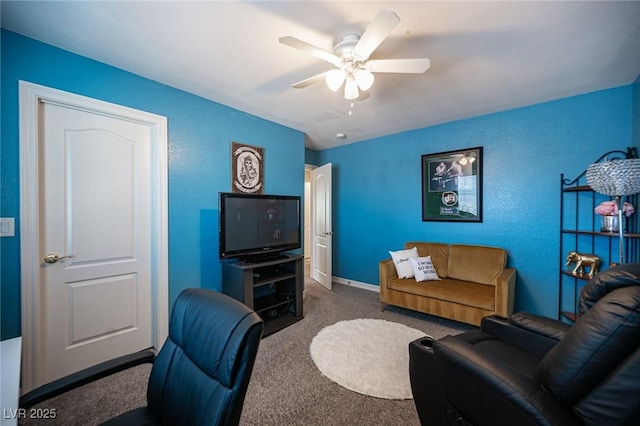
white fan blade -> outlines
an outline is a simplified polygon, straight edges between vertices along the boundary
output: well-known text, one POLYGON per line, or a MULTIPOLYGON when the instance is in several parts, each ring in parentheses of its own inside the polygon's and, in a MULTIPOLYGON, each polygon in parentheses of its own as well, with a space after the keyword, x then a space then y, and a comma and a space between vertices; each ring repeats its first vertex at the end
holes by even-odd
POLYGON ((364 33, 354 48, 355 55, 362 60, 366 60, 371 54, 390 34, 400 21, 399 17, 393 12, 385 11, 381 11, 376 16, 364 33))
POLYGON ((326 75, 329 71, 323 73, 315 75, 304 80, 298 82, 292 85, 292 87, 297 89, 300 88, 304 88, 311 85, 325 80, 326 75))
POLYGON ((291 36, 285 36, 278 39, 280 43, 299 50, 317 57, 330 63, 338 67, 342 66, 341 60, 335 55, 303 41, 291 36))
POLYGON ((414 58, 412 59, 391 59, 371 60, 366 62, 365 67, 368 70, 373 73, 411 73, 418 74, 426 72, 430 66, 430 60, 427 58, 414 58))

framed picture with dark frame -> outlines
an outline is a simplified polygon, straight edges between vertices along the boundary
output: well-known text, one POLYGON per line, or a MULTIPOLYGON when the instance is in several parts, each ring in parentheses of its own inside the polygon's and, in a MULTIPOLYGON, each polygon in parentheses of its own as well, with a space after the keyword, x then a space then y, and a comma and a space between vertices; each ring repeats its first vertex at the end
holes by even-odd
POLYGON ((482 222, 482 146, 468 149, 422 155, 422 221, 482 222))
POLYGON ((232 192, 237 193, 245 193, 260 194, 264 193, 264 148, 249 145, 236 142, 231 142, 231 168, 232 192))

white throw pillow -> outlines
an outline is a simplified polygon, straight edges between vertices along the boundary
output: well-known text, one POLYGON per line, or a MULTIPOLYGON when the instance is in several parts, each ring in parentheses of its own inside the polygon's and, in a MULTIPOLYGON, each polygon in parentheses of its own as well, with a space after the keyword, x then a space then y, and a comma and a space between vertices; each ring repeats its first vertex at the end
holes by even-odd
POLYGON ((427 281, 440 280, 436 270, 433 264, 430 255, 426 257, 410 258, 409 260, 412 266, 416 281, 420 282, 427 281))
POLYGON ((393 261, 396 268, 397 274, 399 278, 413 278, 414 276, 413 268, 409 260, 411 258, 418 258, 418 252, 416 247, 405 250, 393 251, 389 251, 393 261))

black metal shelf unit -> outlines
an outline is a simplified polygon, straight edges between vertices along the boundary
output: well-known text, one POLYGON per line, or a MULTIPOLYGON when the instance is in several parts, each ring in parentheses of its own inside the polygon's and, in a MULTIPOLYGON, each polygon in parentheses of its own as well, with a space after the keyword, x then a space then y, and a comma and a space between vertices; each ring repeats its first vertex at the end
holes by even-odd
MULTIPOLYGON (((619 263, 618 232, 601 232, 600 217, 594 213, 595 207, 603 201, 611 200, 614 198, 594 192, 586 182, 586 170, 573 180, 565 178, 564 174, 560 174, 560 229, 558 319, 566 319, 574 322, 578 313, 578 305, 579 291, 590 278, 587 274, 573 274, 566 264, 566 256, 572 251, 598 255, 601 259, 600 271, 619 263)), ((623 219, 624 238, 624 263, 640 261, 640 210, 631 216, 623 219)), ((628 148, 627 151, 610 151, 601 156, 596 162, 628 158, 637 158, 636 148, 628 148)), ((627 196, 622 200, 631 203, 636 209, 640 208, 637 195, 627 196)))

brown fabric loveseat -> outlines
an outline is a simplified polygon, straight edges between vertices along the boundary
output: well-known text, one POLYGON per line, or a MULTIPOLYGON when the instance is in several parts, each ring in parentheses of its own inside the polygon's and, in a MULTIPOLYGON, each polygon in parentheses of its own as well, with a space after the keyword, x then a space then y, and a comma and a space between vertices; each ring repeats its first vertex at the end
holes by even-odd
POLYGON ((479 326, 483 317, 495 314, 508 318, 513 312, 516 270, 512 268, 507 268, 507 253, 503 248, 469 245, 416 242, 406 242, 405 249, 417 248, 420 257, 430 256, 437 273, 441 280, 417 282, 414 278, 398 279, 395 266, 391 259, 382 260, 379 264, 380 294, 381 309, 384 310, 385 305, 393 305, 479 326))

